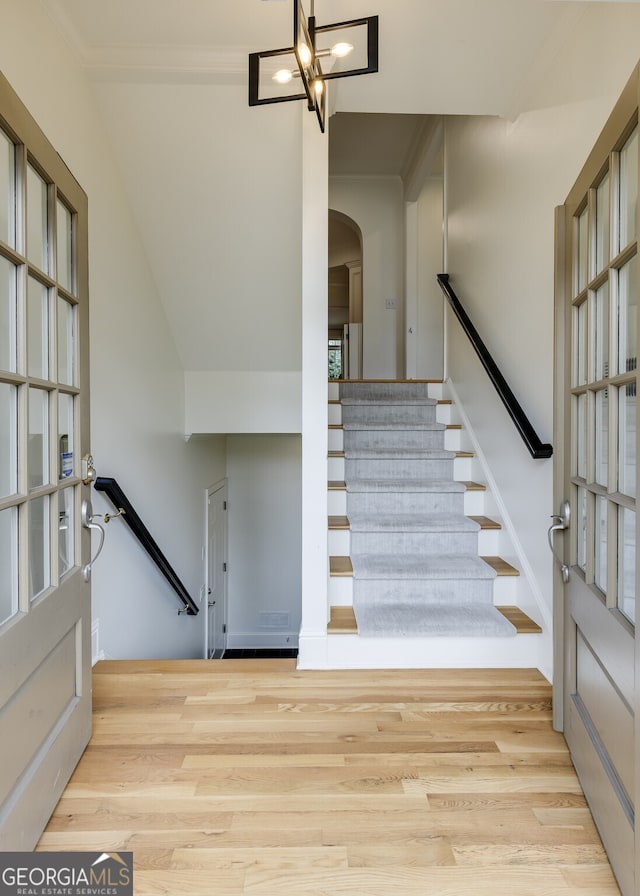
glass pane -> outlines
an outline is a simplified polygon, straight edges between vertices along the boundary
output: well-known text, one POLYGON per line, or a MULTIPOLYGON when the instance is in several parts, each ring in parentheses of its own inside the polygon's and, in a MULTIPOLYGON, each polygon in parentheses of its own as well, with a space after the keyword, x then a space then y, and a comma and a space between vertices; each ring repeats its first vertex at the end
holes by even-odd
POLYGON ((596 194, 596 273, 601 272, 607 265, 610 259, 610 204, 609 191, 610 179, 608 173, 603 179, 597 189, 596 194))
POLYGON ((595 503, 595 512, 594 553, 595 566, 594 573, 595 583, 606 595, 607 589, 607 516, 608 504, 606 499, 601 496, 596 496, 595 503))
POLYGON ((578 232, 577 237, 578 241, 577 262, 578 260, 577 281, 577 292, 580 292, 586 287, 588 280, 588 210, 586 207, 578 219, 578 232))
POLYGON ((606 378, 609 372, 609 286, 606 282, 596 293, 595 302, 595 380, 606 378))
POLYGON ((75 385, 75 362, 76 348, 75 341, 76 319, 76 307, 59 296, 57 305, 58 313, 58 329, 57 338, 58 360, 58 382, 67 385, 75 385))
POLYGON ((29 503, 29 556, 30 596, 32 600, 49 587, 50 581, 49 495, 34 500, 29 503))
POLYGON ((27 258, 44 272, 49 273, 48 254, 48 196, 47 185, 37 172, 29 165, 27 169, 27 258))
POLYGON ((574 308, 573 316, 574 326, 574 386, 585 385, 587 381, 587 303, 583 302, 580 306, 574 308))
POLYGON ((49 324, 48 289, 33 278, 29 276, 27 295, 27 364, 29 376, 45 379, 48 377, 49 365, 49 324))
POLYGON ((15 249, 15 148, 13 143, 4 132, 0 131, 0 239, 15 249))
POLYGON ((32 489, 50 483, 48 457, 49 452, 48 439, 48 392, 30 387, 29 391, 28 412, 29 427, 28 440, 28 487, 32 489))
POLYGON ((74 398, 70 395, 59 393, 58 398, 58 446, 59 468, 59 478, 64 479, 72 476, 74 467, 74 398))
POLYGON ((17 582, 18 549, 17 534, 17 508, 10 508, 0 512, 0 623, 5 621, 17 612, 18 605, 17 582))
POLYGON ((635 589, 636 515, 634 511, 620 506, 619 510, 618 543, 618 609, 633 622, 635 622, 635 589))
POLYGON ((636 211, 638 191, 638 131, 637 126, 620 153, 619 222, 619 250, 623 249, 629 243, 636 238, 636 211))
POLYGON ((609 428, 608 417, 609 413, 608 390, 599 390, 595 396, 595 482, 606 487, 608 483, 608 450, 609 428))
POLYGON ((577 397, 576 406, 576 475, 581 478, 586 479, 587 471, 586 444, 586 419, 587 395, 583 394, 577 397))
POLYGON ((621 387, 618 391, 619 414, 618 419, 618 491, 635 498, 636 496, 636 383, 621 387))
POLYGON ((637 357, 637 257, 635 257, 619 271, 618 326, 618 372, 622 373, 636 369, 637 357))
POLYGON ((74 566, 74 488, 69 488, 59 491, 59 512, 58 516, 59 534, 59 576, 61 577, 74 566))
POLYGON ((587 491, 580 487, 577 491, 577 523, 576 527, 577 545, 577 565, 584 571, 586 570, 587 550, 587 491))
POLYGON ((73 279, 72 258, 72 217, 70 212, 63 203, 58 200, 56 204, 57 214, 57 279, 60 284, 71 293, 72 290, 73 279))
POLYGON ((0 369, 11 371, 16 371, 16 356, 17 336, 16 313, 16 267, 4 258, 0 256, 0 369))
POLYGON ((17 489, 17 388, 5 383, 0 383, 0 498, 16 493, 17 489))

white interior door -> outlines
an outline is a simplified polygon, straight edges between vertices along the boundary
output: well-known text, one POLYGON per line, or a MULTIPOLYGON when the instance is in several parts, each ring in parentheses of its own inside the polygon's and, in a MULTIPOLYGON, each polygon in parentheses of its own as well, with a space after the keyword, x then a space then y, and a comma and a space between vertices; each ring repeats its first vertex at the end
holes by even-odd
POLYGON ((637 567, 636 490, 638 465, 637 404, 638 289, 638 103, 639 75, 636 71, 570 194, 560 217, 564 246, 561 285, 564 314, 560 404, 564 411, 564 443, 558 446, 564 471, 559 500, 568 499, 572 518, 564 537, 564 561, 569 577, 563 588, 564 730, 579 776, 623 895, 640 894, 635 868, 635 807, 637 788, 637 711, 635 622, 638 587, 637 567))
POLYGON ((87 487, 82 484, 80 455, 88 450, 89 428, 87 228, 87 198, 5 80, 0 75, 0 744, 0 849, 32 850, 89 738, 91 725, 90 587, 83 580, 81 567, 88 562, 89 534, 80 526, 80 504, 87 487))
POLYGON ((223 655, 226 645, 227 592, 226 588, 227 574, 227 486, 224 484, 209 491, 208 495, 207 518, 207 577, 208 581, 207 592, 207 655, 209 659, 219 658, 223 655))

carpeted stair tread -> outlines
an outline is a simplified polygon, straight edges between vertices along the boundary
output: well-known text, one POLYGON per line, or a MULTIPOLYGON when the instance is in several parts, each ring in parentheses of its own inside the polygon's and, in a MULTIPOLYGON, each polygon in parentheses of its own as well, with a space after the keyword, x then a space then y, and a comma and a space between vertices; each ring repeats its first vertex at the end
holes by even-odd
POLYGON ((351 557, 354 579, 389 579, 402 580, 406 579, 435 580, 447 579, 460 581, 464 579, 489 580, 496 578, 496 571, 477 556, 467 555, 453 555, 440 554, 433 556, 418 554, 390 555, 378 554, 355 554, 351 557))
POLYGON ((359 607, 357 616, 358 632, 365 637, 379 637, 382 631, 388 637, 434 636, 445 637, 475 637, 480 631, 484 637, 511 637, 517 633, 516 628, 494 607, 462 604, 452 607, 445 605, 433 605, 421 616, 416 616, 414 606, 397 603, 391 608, 376 602, 359 607))
POLYGON ((360 532, 449 532, 453 533, 470 532, 478 532, 481 528, 479 524, 463 514, 445 513, 420 514, 414 513, 400 513, 384 515, 353 512, 349 515, 350 530, 355 533, 360 532))
POLYGON ((392 493, 403 492, 426 493, 463 493, 466 489, 464 483, 450 480, 403 479, 395 480, 351 479, 346 484, 347 492, 387 492, 392 493))

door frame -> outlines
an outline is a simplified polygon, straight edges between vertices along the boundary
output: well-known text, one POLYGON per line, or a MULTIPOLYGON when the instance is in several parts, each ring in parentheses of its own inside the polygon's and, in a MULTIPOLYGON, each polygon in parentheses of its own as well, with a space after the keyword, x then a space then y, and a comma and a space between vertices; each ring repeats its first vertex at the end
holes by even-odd
MULTIPOLYGON (((225 498, 228 507, 228 479, 224 478, 206 489, 204 495, 204 537, 203 548, 204 574, 203 617, 204 621, 203 626, 204 639, 203 646, 203 657, 209 660, 209 619, 208 604, 209 590, 211 586, 209 572, 209 500, 215 493, 224 490, 225 498)), ((226 575, 223 581, 224 592, 222 604, 223 616, 222 624, 228 631, 228 580, 226 575)), ((224 526, 224 562, 228 564, 228 530, 227 515, 223 516, 224 526)))

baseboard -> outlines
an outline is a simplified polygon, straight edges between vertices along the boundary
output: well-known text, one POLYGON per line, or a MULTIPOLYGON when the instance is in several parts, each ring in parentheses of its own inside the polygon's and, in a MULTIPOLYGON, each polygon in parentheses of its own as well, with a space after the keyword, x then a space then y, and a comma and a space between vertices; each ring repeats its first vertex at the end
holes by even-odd
POLYGON ((299 636, 298 632, 290 631, 282 632, 270 632, 266 633, 248 632, 229 632, 227 635, 227 649, 254 648, 298 648, 299 636))

